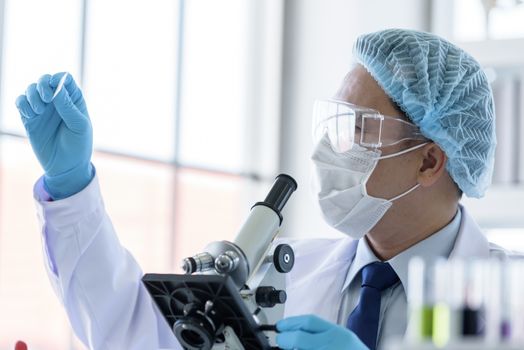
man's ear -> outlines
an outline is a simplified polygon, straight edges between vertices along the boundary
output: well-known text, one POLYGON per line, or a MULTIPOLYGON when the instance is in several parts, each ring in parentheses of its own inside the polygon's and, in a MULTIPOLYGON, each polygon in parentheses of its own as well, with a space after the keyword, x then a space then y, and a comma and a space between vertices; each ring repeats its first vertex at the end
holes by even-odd
POLYGON ((418 174, 418 183, 423 187, 427 187, 431 186, 436 183, 439 178, 446 172, 445 168, 447 161, 447 157, 445 153, 438 145, 434 143, 430 143, 422 148, 422 159, 418 174))

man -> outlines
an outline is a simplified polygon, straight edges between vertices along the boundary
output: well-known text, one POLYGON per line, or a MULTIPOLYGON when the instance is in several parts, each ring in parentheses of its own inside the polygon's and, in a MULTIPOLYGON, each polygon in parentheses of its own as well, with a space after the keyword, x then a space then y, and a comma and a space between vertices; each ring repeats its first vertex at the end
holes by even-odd
MULTIPOLYGON (((333 240, 304 240, 294 243, 296 254, 295 268, 286 276, 286 318, 277 323, 279 347, 286 349, 381 349, 389 337, 404 335, 407 324, 406 310, 407 264, 412 256, 456 258, 486 257, 506 254, 501 249, 489 244, 465 209, 458 204, 462 194, 481 197, 490 183, 494 159, 495 137, 492 95, 487 79, 476 61, 459 48, 432 34, 405 30, 387 30, 362 36, 356 42, 354 53, 359 63, 350 71, 333 100, 317 102, 315 109, 316 148, 313 155, 319 186, 319 204, 326 222, 350 237, 333 240)), ((44 76, 16 101, 33 148, 46 173, 35 185, 50 279, 56 292, 63 302, 75 332, 92 349, 135 349, 180 348, 140 281, 142 272, 132 257, 119 243, 103 205, 94 168, 91 164, 92 131, 85 103, 72 78, 68 76, 63 89, 52 98, 62 74, 44 76)))

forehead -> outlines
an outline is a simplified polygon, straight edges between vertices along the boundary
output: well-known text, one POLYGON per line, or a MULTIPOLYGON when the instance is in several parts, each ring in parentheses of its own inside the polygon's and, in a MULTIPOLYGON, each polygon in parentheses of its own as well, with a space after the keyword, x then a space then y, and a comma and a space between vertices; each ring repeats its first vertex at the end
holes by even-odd
POLYGON ((367 70, 361 65, 357 64, 346 76, 334 98, 360 106, 374 109, 380 112, 381 114, 407 120, 401 111, 392 101, 389 97, 367 70))

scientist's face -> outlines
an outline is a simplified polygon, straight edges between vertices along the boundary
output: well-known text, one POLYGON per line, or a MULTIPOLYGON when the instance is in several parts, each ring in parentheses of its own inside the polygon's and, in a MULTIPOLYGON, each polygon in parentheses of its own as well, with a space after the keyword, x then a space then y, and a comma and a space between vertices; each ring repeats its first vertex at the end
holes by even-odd
MULTIPOLYGON (((405 154, 387 159, 380 160, 367 183, 367 191, 370 196, 387 199, 393 198, 411 188, 417 184, 417 172, 420 162, 420 158, 419 149, 405 154)), ((357 105, 374 109, 384 115, 394 117, 402 120, 409 121, 399 109, 391 100, 375 80, 362 65, 358 65, 348 73, 335 97, 337 99, 349 102, 357 105)), ((408 140, 395 145, 381 148, 382 155, 386 155, 398 152, 408 148, 414 145, 414 141, 408 140)))

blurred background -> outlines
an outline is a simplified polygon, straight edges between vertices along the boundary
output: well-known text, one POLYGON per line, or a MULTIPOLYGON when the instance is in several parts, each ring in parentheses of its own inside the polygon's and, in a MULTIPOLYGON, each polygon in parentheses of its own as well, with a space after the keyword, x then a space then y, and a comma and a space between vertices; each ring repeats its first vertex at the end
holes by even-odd
POLYGON ((293 236, 332 236, 337 234, 323 223, 310 191, 311 111, 314 99, 331 97, 350 67, 352 43, 359 34, 391 27, 409 28, 434 32, 456 43, 474 55, 485 68, 496 96, 498 145, 494 184, 483 200, 464 200, 491 240, 514 250, 524 250, 524 112, 524 5, 521 0, 263 0, 0 0, 0 349, 12 349, 16 339, 25 339, 32 349, 84 349, 71 332, 68 321, 47 280, 31 188, 42 172, 28 142, 13 101, 43 74, 70 71, 84 91, 94 129, 95 145, 94 159, 107 208, 122 243, 131 251, 146 272, 174 272, 181 258, 199 251, 206 243, 218 239, 232 239, 253 203, 263 199, 277 173, 286 172, 297 178, 299 189, 285 209, 282 234, 293 236))

